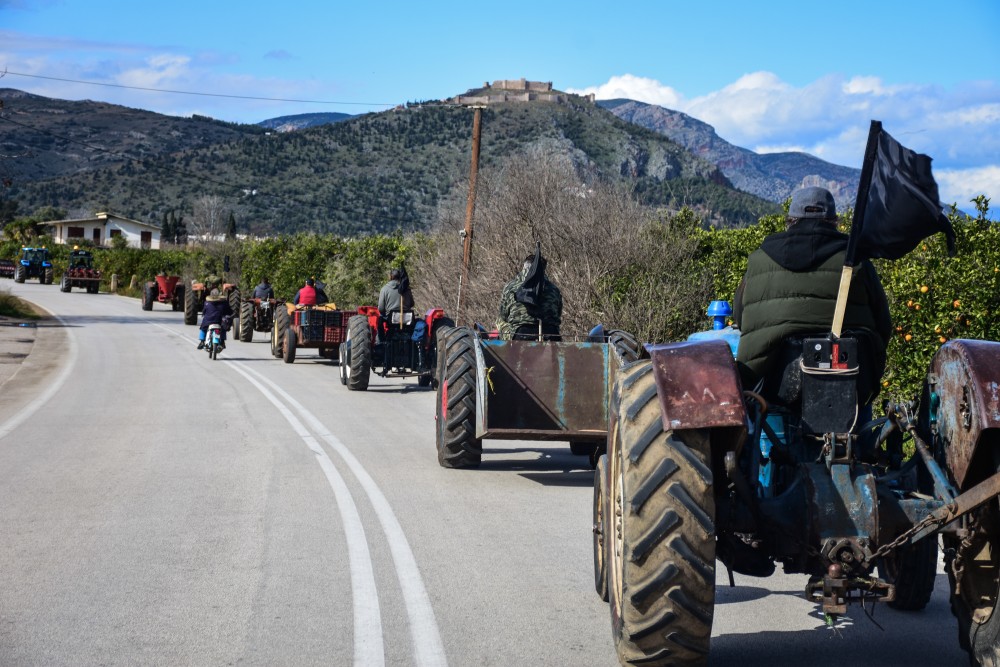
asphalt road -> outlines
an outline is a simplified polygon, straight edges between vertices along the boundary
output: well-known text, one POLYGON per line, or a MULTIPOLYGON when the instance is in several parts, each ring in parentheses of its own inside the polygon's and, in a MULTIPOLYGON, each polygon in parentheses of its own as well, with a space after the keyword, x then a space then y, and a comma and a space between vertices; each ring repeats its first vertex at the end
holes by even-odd
MULTIPOLYGON (((561 443, 487 443, 483 467, 473 471, 443 470, 436 463, 433 435, 434 393, 409 381, 373 381, 368 392, 350 392, 340 385, 336 366, 305 349, 291 366, 273 358, 262 332, 249 344, 231 340, 217 362, 195 349, 197 330, 161 304, 144 313, 136 300, 5 281, 2 285, 57 315, 58 319, 39 333, 27 365, 3 386, 0 403, 0 665, 162 664, 167 665, 615 665, 607 609, 594 593, 591 566, 591 471, 561 443)), ((802 576, 739 577, 731 589, 720 566, 711 665, 964 665, 942 575, 929 609, 910 615, 876 607, 873 622, 859 608, 836 630, 829 629, 802 595, 802 576)))

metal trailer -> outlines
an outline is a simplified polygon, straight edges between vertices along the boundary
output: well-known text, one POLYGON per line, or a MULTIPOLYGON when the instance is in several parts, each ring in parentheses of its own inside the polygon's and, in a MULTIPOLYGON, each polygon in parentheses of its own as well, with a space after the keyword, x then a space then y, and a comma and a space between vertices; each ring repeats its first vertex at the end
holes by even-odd
POLYGON ((335 360, 341 344, 347 339, 348 321, 357 311, 339 311, 334 303, 319 305, 295 305, 291 303, 276 306, 271 341, 271 352, 277 358, 281 358, 287 363, 294 363, 298 349, 305 348, 317 349, 320 357, 335 360))
POLYGON ((501 340, 471 328, 461 327, 442 330, 438 335, 436 438, 439 465, 450 468, 477 467, 481 461, 483 439, 557 441, 568 441, 573 454, 590 457, 592 465, 603 451, 608 433, 610 396, 614 381, 623 366, 643 356, 643 349, 632 336, 620 331, 609 331, 606 336, 600 327, 580 342, 551 341, 501 340))

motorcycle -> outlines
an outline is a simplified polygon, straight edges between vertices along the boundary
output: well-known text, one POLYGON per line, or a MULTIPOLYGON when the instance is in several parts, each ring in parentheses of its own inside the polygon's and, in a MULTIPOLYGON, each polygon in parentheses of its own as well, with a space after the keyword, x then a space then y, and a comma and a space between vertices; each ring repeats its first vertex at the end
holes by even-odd
POLYGON ((217 359, 218 354, 224 347, 222 340, 222 333, 223 329, 220 324, 209 324, 206 334, 206 343, 205 348, 208 353, 210 358, 214 360, 217 359))

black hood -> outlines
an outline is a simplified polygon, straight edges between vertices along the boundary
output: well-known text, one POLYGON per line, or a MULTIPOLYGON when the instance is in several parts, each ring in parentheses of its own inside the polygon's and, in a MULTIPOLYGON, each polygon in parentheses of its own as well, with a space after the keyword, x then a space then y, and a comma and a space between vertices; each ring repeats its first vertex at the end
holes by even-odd
POLYGON ((838 231, 827 221, 803 219, 799 221, 787 230, 767 237, 761 244, 761 249, 772 259, 784 268, 791 271, 804 271, 812 269, 823 263, 833 255, 846 249, 848 236, 838 231))

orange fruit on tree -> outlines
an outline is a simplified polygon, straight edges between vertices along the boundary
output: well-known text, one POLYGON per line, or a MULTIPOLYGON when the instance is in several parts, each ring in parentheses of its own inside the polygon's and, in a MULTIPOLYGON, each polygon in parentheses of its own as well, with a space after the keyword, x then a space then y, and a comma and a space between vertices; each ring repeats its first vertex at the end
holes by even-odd
POLYGON ((906 334, 904 338, 905 341, 910 342, 912 339, 912 335, 910 334, 906 334))
POLYGON ((926 293, 929 291, 929 287, 925 285, 924 285, 920 287, 920 292, 922 293, 926 293))
POLYGON ((959 308, 961 305, 960 300, 956 299, 955 301, 954 299, 953 306, 955 308, 959 308))

